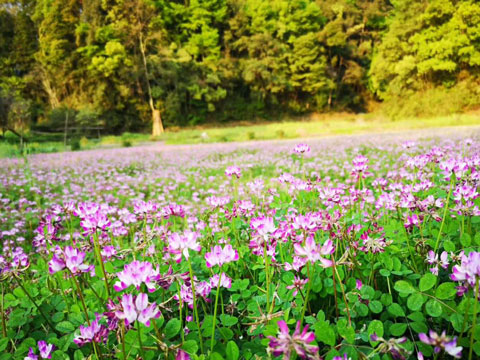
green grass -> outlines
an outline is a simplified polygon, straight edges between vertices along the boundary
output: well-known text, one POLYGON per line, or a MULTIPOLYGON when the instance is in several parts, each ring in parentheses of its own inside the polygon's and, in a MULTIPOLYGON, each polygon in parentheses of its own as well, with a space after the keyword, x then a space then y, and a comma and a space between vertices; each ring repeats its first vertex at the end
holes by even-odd
MULTIPOLYGON (((120 136, 105 136, 100 139, 89 139, 83 138, 80 142, 80 149, 84 150, 128 146, 133 146, 151 143, 155 141, 163 141, 167 144, 189 144, 260 140, 305 138, 371 133, 379 133, 431 128, 457 126, 480 125, 480 115, 472 113, 430 118, 413 118, 393 121, 377 118, 373 114, 355 115, 351 114, 327 115, 323 119, 275 122, 260 124, 256 123, 218 127, 183 128, 176 131, 169 130, 161 137, 154 139, 148 134, 138 134, 126 133, 120 136)), ((71 151, 71 145, 64 146, 63 142, 50 136, 37 136, 27 144, 26 150, 27 154, 71 151)), ((7 133, 6 139, 0 141, 0 157, 15 157, 21 155, 18 139, 13 134, 7 133)), ((58 133, 57 139, 63 138, 58 133)))
POLYGON ((375 118, 371 115, 352 115, 332 116, 323 120, 311 121, 289 121, 264 124, 255 124, 244 126, 236 126, 216 128, 183 129, 177 132, 166 132, 165 139, 167 144, 184 144, 239 141, 300 138, 358 134, 377 132, 385 132, 431 128, 467 125, 480 125, 480 116, 475 114, 461 114, 448 116, 422 119, 416 118, 392 121, 375 118))

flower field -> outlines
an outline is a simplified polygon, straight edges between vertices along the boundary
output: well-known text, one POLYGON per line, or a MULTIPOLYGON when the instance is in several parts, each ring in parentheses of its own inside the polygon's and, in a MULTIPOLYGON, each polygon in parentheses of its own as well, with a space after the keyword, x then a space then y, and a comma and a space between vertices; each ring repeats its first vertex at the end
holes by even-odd
POLYGON ((407 137, 352 138, 341 141, 312 141, 307 144, 288 142, 173 147, 169 149, 148 147, 33 156, 25 159, 0 160, 0 236, 2 245, 0 254, 1 318, 0 360, 13 359, 332 359, 480 359, 480 325, 477 321, 480 273, 480 202, 478 188, 480 181, 480 142, 474 134, 411 140, 407 137))

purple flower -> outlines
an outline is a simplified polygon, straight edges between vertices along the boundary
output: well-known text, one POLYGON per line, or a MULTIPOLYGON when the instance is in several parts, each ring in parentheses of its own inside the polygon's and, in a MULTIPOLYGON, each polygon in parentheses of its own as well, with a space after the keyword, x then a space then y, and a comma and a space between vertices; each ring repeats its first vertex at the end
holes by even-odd
POLYGON ((457 346, 456 342, 458 341, 456 337, 452 339, 446 336, 446 332, 444 330, 440 336, 434 331, 430 330, 428 335, 424 333, 419 333, 419 338, 423 343, 434 346, 434 352, 439 353, 442 349, 450 355, 456 358, 461 358, 461 354, 462 348, 461 346, 457 346))
POLYGON ((298 144, 294 147, 293 152, 299 155, 306 155, 310 153, 311 149, 309 145, 302 143, 300 144, 298 144))
POLYGON ((124 294, 121 300, 122 310, 117 310, 115 314, 119 319, 125 319, 126 326, 130 324, 137 320, 147 326, 150 326, 150 319, 154 318, 158 318, 161 314, 157 307, 155 303, 149 305, 148 301, 148 297, 145 293, 141 293, 135 297, 130 294, 124 294))
POLYGON ((52 344, 48 344, 44 341, 38 341, 38 346, 40 354, 40 356, 44 359, 50 359, 52 355, 52 351, 54 350, 55 346, 52 344))
POLYGON ((283 354, 285 360, 289 360, 293 350, 301 359, 318 359, 318 353, 319 347, 309 344, 315 340, 315 336, 313 332, 308 332, 308 326, 307 324, 301 333, 300 330, 300 321, 298 321, 293 335, 289 335, 289 329, 285 321, 282 320, 277 323, 279 327, 280 331, 277 338, 272 336, 267 336, 270 340, 269 344, 269 348, 271 348, 274 356, 279 356, 283 354))
POLYGON ((322 255, 330 255, 334 253, 335 248, 332 241, 329 239, 321 246, 315 243, 313 236, 309 236, 305 241, 304 247, 297 243, 294 246, 295 254, 300 257, 304 257, 312 263, 319 261, 322 263, 323 267, 332 267, 332 261, 324 258, 323 259, 322 255))
POLYGON ((299 290, 301 290, 308 281, 310 279, 301 279, 300 277, 294 276, 294 280, 292 285, 288 285, 286 288, 290 290, 293 289, 295 289, 292 295, 295 297, 297 294, 299 290))
POLYGON ((235 251, 229 243, 223 248, 219 245, 217 245, 212 248, 210 253, 206 253, 205 256, 206 262, 206 266, 210 268, 218 264, 221 268, 225 264, 230 262, 237 261, 239 257, 236 249, 235 251))
POLYGON ((480 276, 480 252, 469 252, 468 256, 464 255, 461 256, 461 264, 453 266, 453 272, 450 276, 452 280, 460 282, 464 284, 468 285, 474 289, 476 281, 480 276))
POLYGON ((220 275, 216 274, 211 277, 210 280, 210 284, 212 288, 216 288, 218 285, 220 280, 220 286, 227 288, 231 288, 232 284, 232 279, 228 277, 225 273, 221 273, 221 277, 220 279, 220 275))
POLYGON ((175 360, 189 360, 192 358, 186 352, 180 349, 179 349, 175 358, 175 360))
POLYGON ((197 232, 187 231, 182 235, 177 233, 173 233, 169 238, 169 242, 168 251, 173 254, 175 259, 177 263, 180 263, 182 254, 183 254, 188 261, 189 255, 188 249, 193 250, 197 252, 201 250, 201 246, 197 240, 201 235, 197 232))
POLYGON ((83 346, 87 343, 96 342, 98 343, 107 341, 109 330, 105 325, 99 323, 100 317, 101 316, 97 316, 95 320, 94 320, 87 326, 80 325, 79 329, 81 334, 75 336, 73 340, 75 344, 79 346, 83 346))
MULTIPOLYGON (((51 359, 53 350, 56 348, 53 344, 47 344, 45 341, 41 340, 37 343, 40 354, 41 359, 51 359)), ((26 360, 38 360, 38 355, 35 354, 33 348, 30 347, 29 350, 28 355, 23 359, 26 360)))
POLYGON ((236 178, 240 178, 242 174, 241 170, 239 167, 235 166, 228 166, 225 171, 225 175, 229 177, 235 176, 236 178))
POLYGON ((86 254, 78 249, 68 246, 63 250, 59 247, 56 248, 54 254, 52 258, 49 262, 49 273, 53 274, 66 268, 73 274, 76 275, 83 272, 94 272, 94 266, 85 264, 83 262, 85 258, 86 254))
POLYGON ((145 284, 149 292, 155 291, 155 286, 154 282, 160 278, 159 269, 153 269, 152 263, 146 262, 134 261, 132 262, 132 263, 125 265, 124 270, 116 274, 120 281, 114 283, 114 289, 117 291, 121 291, 125 289, 131 285, 134 285, 140 291, 140 286, 143 282, 145 284))
POLYGON ((32 347, 30 347, 29 350, 28 355, 23 359, 26 360, 38 360, 38 355, 35 355, 35 354, 32 347))

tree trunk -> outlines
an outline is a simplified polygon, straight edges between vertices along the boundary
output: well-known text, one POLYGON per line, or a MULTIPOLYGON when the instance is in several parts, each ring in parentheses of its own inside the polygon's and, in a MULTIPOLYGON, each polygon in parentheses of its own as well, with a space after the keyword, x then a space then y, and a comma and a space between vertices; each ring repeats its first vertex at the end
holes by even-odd
POLYGON ((152 134, 154 136, 160 136, 164 131, 160 110, 156 109, 153 109, 152 112, 152 121, 153 125, 152 134))
POLYGON ((140 49, 142 57, 146 83, 147 85, 147 89, 149 100, 149 105, 151 109, 152 113, 152 124, 153 122, 152 135, 157 136, 161 135, 164 131, 160 110, 155 108, 151 88, 149 78, 146 55, 145 52, 145 48, 141 32, 139 36, 140 49))

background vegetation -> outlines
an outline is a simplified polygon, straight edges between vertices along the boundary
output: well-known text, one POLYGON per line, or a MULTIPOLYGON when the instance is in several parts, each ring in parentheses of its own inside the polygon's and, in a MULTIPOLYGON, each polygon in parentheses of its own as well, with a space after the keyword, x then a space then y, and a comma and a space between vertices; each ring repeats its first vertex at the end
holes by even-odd
MULTIPOLYGON (((157 0, 0 0, 0 120, 2 127, 23 134, 33 129, 38 132, 62 132, 65 128, 85 134, 152 131, 152 119, 168 127, 258 119, 271 119, 280 116, 332 111, 369 112, 382 101, 384 111, 391 117, 449 114, 476 107, 480 102, 479 72, 480 66, 480 5, 472 0, 190 0, 177 1, 157 0)), ((162 126, 153 131, 160 134, 162 126)))

